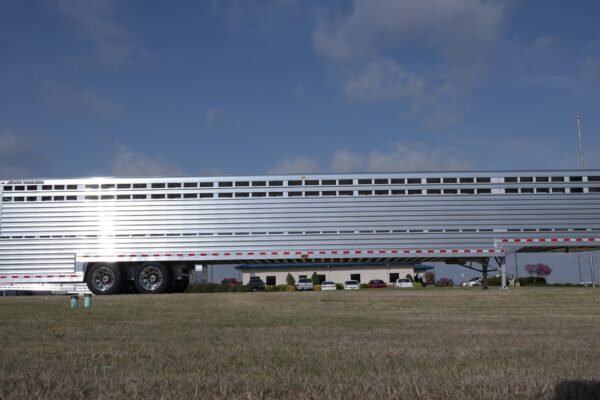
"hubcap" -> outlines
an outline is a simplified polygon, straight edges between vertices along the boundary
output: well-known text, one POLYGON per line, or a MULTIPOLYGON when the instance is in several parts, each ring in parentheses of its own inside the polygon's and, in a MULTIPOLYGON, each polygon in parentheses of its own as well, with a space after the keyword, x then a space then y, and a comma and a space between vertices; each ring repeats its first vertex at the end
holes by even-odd
POLYGON ((109 291, 113 286, 115 282, 115 273, 111 268, 107 267, 100 267, 93 272, 92 277, 92 283, 95 289, 99 291, 104 292, 109 291))
POLYGON ((144 289, 150 291, 154 291, 158 289, 163 284, 164 278, 162 271, 158 268, 154 266, 147 266, 140 271, 139 278, 139 282, 144 289))

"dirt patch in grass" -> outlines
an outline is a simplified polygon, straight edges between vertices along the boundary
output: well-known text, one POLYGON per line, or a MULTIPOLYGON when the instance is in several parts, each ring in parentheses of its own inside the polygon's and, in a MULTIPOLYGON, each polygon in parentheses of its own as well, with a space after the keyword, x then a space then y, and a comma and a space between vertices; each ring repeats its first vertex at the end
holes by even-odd
POLYGON ((591 289, 555 288, 522 288, 512 291, 449 289, 412 290, 374 290, 303 293, 233 293, 95 297, 92 309, 70 309, 68 297, 25 297, 0 299, 0 333, 4 346, 0 360, 0 399, 46 398, 92 399, 284 398, 353 399, 374 398, 441 399, 561 399, 575 393, 594 393, 600 380, 600 291, 591 289))

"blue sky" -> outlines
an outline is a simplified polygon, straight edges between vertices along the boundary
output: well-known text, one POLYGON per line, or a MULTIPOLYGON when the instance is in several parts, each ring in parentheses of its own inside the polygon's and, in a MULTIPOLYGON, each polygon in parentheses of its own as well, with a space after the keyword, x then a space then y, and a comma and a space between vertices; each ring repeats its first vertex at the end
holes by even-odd
POLYGON ((600 3, 596 1, 508 0, 337 0, 325 2, 306 0, 202 0, 171 2, 146 2, 139 0, 5 0, 0 3, 0 178, 178 174, 190 175, 313 172, 579 168, 575 112, 581 112, 586 166, 600 168, 600 114, 597 107, 600 102, 600 3))
POLYGON ((286 0, 200 0, 172 3, 133 0, 7 1, 0 3, 0 177, 179 174, 249 174, 277 172, 551 168, 578 168, 578 154, 575 113, 581 112, 587 166, 599 167, 600 91, 600 29, 594 20, 600 13, 600 4, 595 1, 562 2, 554 1, 423 0, 418 2, 399 0, 304 1, 286 0))

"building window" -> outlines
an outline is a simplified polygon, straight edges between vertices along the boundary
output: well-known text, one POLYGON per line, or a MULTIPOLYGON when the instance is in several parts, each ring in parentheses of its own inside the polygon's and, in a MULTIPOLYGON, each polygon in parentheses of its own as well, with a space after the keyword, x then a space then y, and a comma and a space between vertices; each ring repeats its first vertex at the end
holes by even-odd
POLYGON ((394 283, 399 279, 400 275, 399 273, 389 273, 389 281, 390 283, 394 283))
POLYGON ((320 284, 322 284, 326 279, 326 275, 317 275, 319 283, 320 284))
POLYGON ((350 280, 355 280, 360 283, 361 283, 361 275, 359 274, 351 274, 350 276, 350 280))
POLYGON ((277 285, 276 284, 276 276, 266 276, 266 285, 273 286, 277 285))
POLYGON ((307 278, 307 275, 299 275, 299 279, 302 279, 307 278))

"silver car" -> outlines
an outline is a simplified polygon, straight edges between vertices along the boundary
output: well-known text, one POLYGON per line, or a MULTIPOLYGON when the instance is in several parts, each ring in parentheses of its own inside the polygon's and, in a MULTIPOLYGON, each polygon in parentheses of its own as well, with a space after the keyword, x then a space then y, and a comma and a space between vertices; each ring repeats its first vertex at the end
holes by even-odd
POLYGON ((356 290, 360 289, 360 283, 356 280, 349 280, 344 282, 344 289, 352 290, 356 290))
POLYGON ((314 286, 312 280, 309 278, 300 278, 296 284, 296 290, 300 291, 309 290, 311 291, 314 290, 314 286))

